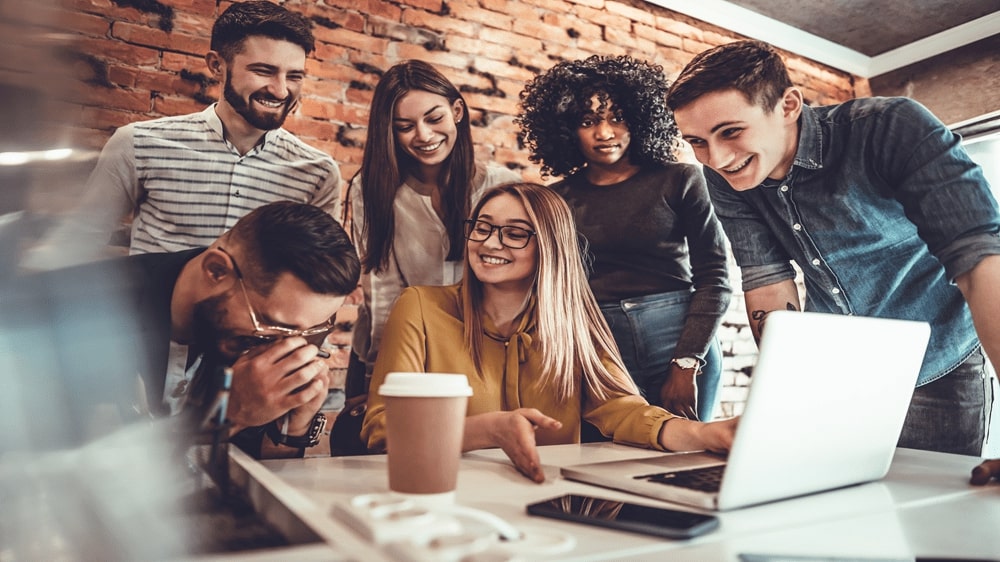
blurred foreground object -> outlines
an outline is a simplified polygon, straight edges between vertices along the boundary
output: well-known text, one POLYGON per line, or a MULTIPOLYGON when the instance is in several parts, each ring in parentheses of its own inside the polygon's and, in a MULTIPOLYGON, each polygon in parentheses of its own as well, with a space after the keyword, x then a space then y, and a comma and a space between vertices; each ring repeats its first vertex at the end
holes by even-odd
POLYGON ((136 411, 138 363, 145 349, 136 343, 137 324, 114 293, 116 271, 108 271, 108 278, 75 275, 70 271, 64 275, 12 276, 0 282, 0 418, 0 506, 0 560, 77 560, 158 559, 182 556, 190 546, 184 521, 177 516, 179 501, 192 482, 182 455, 186 440, 174 438, 184 429, 176 424, 156 423, 136 411))
POLYGON ((56 0, 0 0, 0 132, 0 219, 0 271, 0 275, 19 265, 25 250, 40 239, 54 218, 63 215, 74 207, 84 180, 96 160, 98 151, 76 144, 81 132, 75 119, 80 115, 79 99, 94 87, 82 73, 76 42, 79 36, 64 30, 73 27, 60 19, 69 15, 56 0))
POLYGON ((0 459, 0 499, 5 508, 0 511, 0 558, 7 560, 149 560, 184 556, 189 543, 184 537, 187 533, 179 517, 178 491, 183 483, 181 466, 168 456, 164 436, 165 423, 157 426, 134 426, 80 448, 45 452, 31 451, 4 454, 0 459))
POLYGON ((0 493, 0 549, 0 560, 152 560, 286 544, 284 537, 265 526, 242 494, 229 490, 228 425, 193 424, 192 415, 155 420, 148 414, 138 373, 152 357, 144 344, 143 331, 148 329, 124 300, 131 273, 120 260, 95 267, 86 266, 10 277, 0 287, 0 399, 0 493))
MULTIPOLYGON (((182 555, 186 547, 184 526, 169 516, 178 496, 178 484, 190 482, 183 469, 162 430, 150 423, 123 426, 122 399, 135 393, 131 384, 117 375, 133 368, 136 349, 116 336, 131 326, 111 297, 93 299, 75 311, 47 307, 51 286, 15 290, 22 253, 45 230, 47 213, 72 196, 74 166, 90 166, 68 140, 72 123, 63 120, 60 110, 74 91, 63 83, 72 75, 60 53, 72 52, 71 36, 59 32, 59 22, 49 20, 61 12, 49 1, 0 0, 0 161, 0 390, 0 506, 0 560, 152 559, 182 555)), ((66 287, 73 287, 74 279, 66 279, 66 287)))

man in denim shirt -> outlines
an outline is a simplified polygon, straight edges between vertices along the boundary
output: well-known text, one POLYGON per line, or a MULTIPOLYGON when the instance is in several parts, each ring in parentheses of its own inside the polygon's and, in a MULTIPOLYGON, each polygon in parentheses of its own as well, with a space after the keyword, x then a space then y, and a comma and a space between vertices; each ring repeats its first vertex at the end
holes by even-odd
POLYGON ((758 340, 768 311, 800 308, 792 260, 803 270, 806 289, 805 310, 833 313, 929 321, 933 333, 899 444, 908 447, 980 456, 994 397, 980 340, 991 357, 1000 359, 1000 213, 981 170, 960 147, 960 139, 918 103, 906 98, 861 98, 833 106, 812 108, 804 104, 801 91, 793 86, 780 55, 764 42, 745 41, 723 45, 700 54, 686 66, 670 90, 668 101, 682 134, 704 166, 710 193, 741 270, 748 314, 754 335, 758 340))

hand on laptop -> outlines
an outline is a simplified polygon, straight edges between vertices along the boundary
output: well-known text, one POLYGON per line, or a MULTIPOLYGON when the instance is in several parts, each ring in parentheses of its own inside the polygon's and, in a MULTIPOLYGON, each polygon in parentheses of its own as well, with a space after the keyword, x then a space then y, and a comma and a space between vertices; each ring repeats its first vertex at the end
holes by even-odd
POLYGON ((974 485, 985 485, 993 479, 1000 479, 1000 459, 984 460, 981 464, 973 468, 970 479, 970 483, 974 485))
POLYGON ((538 428, 549 429, 557 429, 561 427, 561 422, 545 415, 535 408, 522 408, 512 411, 498 411, 467 417, 463 445, 463 451, 492 447, 500 447, 508 456, 518 471, 536 483, 542 483, 545 478, 536 447, 535 432, 538 428))
POLYGON ((659 437, 659 441, 666 449, 678 452, 683 451, 706 450, 714 452, 726 452, 731 448, 739 419, 738 417, 712 422, 697 422, 678 417, 670 419, 664 425, 659 437))

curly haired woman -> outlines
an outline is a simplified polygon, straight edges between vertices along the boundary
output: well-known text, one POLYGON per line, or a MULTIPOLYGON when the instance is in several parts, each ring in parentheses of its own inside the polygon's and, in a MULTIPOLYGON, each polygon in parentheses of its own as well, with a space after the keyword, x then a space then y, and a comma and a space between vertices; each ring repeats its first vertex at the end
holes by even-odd
POLYGON ((721 355, 715 334, 731 298, 723 231, 710 203, 705 180, 699 168, 677 162, 673 152, 680 136, 665 102, 669 84, 660 67, 627 56, 613 57, 593 56, 585 60, 561 62, 529 83, 520 95, 521 111, 517 121, 532 161, 540 164, 543 176, 559 176, 564 179, 552 185, 569 203, 582 235, 588 240, 593 266, 589 283, 613 332, 629 372, 645 396, 670 411, 696 419, 711 420, 721 374, 721 355))

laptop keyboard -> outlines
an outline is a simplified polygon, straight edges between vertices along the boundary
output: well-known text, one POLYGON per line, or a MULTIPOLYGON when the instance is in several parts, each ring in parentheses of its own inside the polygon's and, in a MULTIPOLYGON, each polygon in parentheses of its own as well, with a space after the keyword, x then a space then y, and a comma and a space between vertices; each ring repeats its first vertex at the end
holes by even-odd
POLYGON ((645 479, 652 482, 693 489, 706 492, 718 492, 726 465, 717 465, 709 467, 637 476, 636 479, 645 479))

